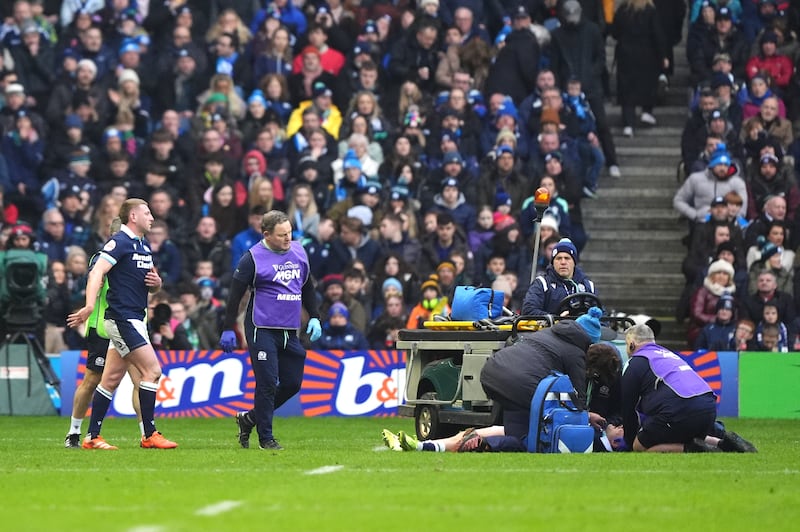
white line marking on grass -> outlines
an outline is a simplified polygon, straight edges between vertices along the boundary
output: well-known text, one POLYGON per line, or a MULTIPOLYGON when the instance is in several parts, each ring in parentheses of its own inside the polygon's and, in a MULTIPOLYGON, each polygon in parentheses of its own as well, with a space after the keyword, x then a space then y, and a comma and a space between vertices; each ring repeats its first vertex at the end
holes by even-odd
POLYGON ((163 526, 159 525, 141 525, 128 529, 128 532, 161 532, 167 529, 163 526))
POLYGON ((305 472, 304 474, 309 475, 317 475, 333 473, 341 470, 345 467, 341 465, 331 465, 329 466, 325 466, 305 472))
POLYGON ((195 511, 195 515, 204 516, 215 516, 234 509, 242 505, 243 501, 223 501, 201 508, 195 511))

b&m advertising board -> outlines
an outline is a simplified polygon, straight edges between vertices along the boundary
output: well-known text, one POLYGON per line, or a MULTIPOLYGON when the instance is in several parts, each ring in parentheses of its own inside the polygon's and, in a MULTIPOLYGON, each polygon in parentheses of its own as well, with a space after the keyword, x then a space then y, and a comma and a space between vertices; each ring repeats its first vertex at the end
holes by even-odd
MULTIPOLYGON (((404 387, 405 355, 402 351, 388 350, 348 351, 316 351, 308 350, 301 392, 275 413, 285 416, 395 416, 404 387)), ((254 376, 247 352, 226 353, 219 350, 204 351, 156 351, 162 366, 162 375, 157 393, 156 414, 160 417, 223 417, 252 408, 255 386, 254 376)), ((64 353, 64 377, 62 415, 69 415, 75 387, 82 380, 85 370, 86 352, 64 353), (70 357, 74 357, 75 381, 67 377, 70 357)), ((133 416, 132 396, 133 384, 127 375, 114 395, 108 416, 133 416)))

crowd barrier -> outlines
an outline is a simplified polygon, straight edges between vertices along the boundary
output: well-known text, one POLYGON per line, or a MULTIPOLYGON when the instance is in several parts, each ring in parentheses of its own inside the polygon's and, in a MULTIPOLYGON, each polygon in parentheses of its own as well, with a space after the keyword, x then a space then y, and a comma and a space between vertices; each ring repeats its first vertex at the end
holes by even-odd
MULTIPOLYGON (((275 413, 280 416, 395 416, 405 388, 405 352, 392 350, 370 350, 366 351, 308 351, 301 392, 275 413)), ((680 353, 710 385, 718 396, 718 414, 723 417, 800 418, 800 396, 794 391, 800 379, 800 353, 716 352, 699 351, 680 353)), ((251 408, 255 383, 248 355, 244 352, 225 353, 218 350, 204 351, 157 351, 163 370, 157 396, 157 415, 161 417, 220 417, 251 408)), ((61 354, 61 415, 69 416, 75 389, 85 370, 85 352, 68 351, 61 354)), ((127 376, 114 398, 109 412, 110 416, 133 416, 131 399, 132 384, 127 376)))

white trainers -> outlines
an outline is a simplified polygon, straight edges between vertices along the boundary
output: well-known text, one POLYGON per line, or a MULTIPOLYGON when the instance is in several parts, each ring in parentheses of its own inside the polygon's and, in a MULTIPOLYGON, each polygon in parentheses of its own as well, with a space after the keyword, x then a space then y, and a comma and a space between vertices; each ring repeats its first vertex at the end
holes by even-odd
POLYGON ((623 128, 623 136, 628 137, 633 137, 633 128, 629 126, 627 126, 623 128))
POLYGON ((651 113, 643 112, 640 117, 641 122, 651 125, 655 125, 657 124, 657 120, 656 119, 651 113))
POLYGON ((609 176, 617 179, 622 177, 620 169, 618 165, 610 165, 608 169, 609 176))

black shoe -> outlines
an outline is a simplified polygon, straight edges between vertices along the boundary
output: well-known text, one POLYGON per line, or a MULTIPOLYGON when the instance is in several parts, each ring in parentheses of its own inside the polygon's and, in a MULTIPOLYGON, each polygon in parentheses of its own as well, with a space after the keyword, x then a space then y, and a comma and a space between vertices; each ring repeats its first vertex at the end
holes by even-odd
POLYGON ((259 443, 262 450, 270 450, 279 451, 285 449, 274 439, 259 443))
POLYGON ((732 431, 727 431, 724 436, 720 441, 719 446, 720 449, 725 452, 752 453, 758 452, 756 447, 753 444, 746 440, 736 433, 732 431))
POLYGON ((694 453, 717 452, 723 452, 719 447, 711 445, 707 443, 702 439, 698 438, 694 438, 691 442, 684 444, 684 453, 694 453))
POLYGON ((238 435, 238 439, 241 447, 245 449, 249 448, 249 441, 251 433, 254 427, 250 422, 247 417, 248 412, 245 411, 236 413, 235 420, 239 430, 238 435))
POLYGON ((67 434, 64 441, 64 447, 70 449, 81 449, 81 439, 80 434, 67 434))

